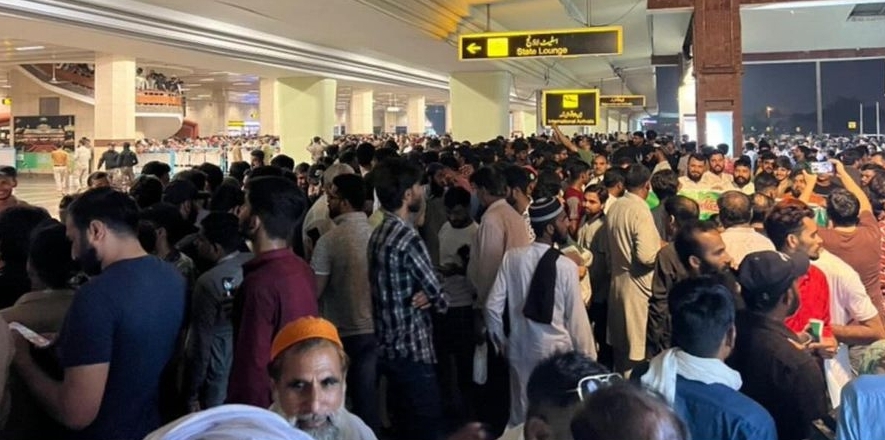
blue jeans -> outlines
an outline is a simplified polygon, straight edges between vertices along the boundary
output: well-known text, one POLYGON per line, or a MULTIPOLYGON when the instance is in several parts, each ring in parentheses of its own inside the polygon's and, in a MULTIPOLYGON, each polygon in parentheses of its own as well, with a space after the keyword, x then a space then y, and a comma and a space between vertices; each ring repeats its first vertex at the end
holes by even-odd
POLYGON ((439 389, 434 365, 403 359, 382 359, 379 360, 379 372, 387 377, 389 385, 389 397, 388 401, 393 413, 393 425, 396 429, 396 438, 406 440, 437 440, 442 437, 443 421, 439 389))
POLYGON ((352 412, 363 420, 373 431, 378 432, 381 426, 381 422, 378 407, 378 380, 377 376, 378 348, 374 333, 341 337, 345 352, 350 360, 350 364, 347 376, 347 393, 352 405, 352 412))
POLYGON ((216 330, 212 343, 208 369, 201 393, 201 407, 205 409, 222 405, 225 401, 227 392, 229 375, 232 363, 233 347, 233 328, 229 326, 221 330, 216 330))

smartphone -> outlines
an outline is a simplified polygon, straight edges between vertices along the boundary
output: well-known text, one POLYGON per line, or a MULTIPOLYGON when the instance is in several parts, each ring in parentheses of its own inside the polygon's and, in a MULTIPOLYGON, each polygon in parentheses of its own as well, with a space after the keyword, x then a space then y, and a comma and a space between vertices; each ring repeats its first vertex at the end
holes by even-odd
POLYGON ((9 328, 18 332, 27 340, 37 347, 40 348, 44 348, 50 345, 51 341, 40 335, 23 325, 17 322, 13 322, 9 324, 9 328))
POLYGON ((817 174, 832 174, 834 171, 834 167, 832 163, 828 161, 822 161, 818 162, 811 162, 810 165, 812 173, 817 174))

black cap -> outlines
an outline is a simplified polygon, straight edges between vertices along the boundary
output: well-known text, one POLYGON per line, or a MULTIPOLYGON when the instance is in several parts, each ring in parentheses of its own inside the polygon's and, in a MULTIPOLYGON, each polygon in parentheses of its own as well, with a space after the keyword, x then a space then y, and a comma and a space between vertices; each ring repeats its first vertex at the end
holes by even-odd
POLYGON ((740 293, 750 308, 767 310, 773 306, 797 279, 808 272, 810 264, 809 258, 804 254, 797 253, 790 255, 781 252, 771 251, 762 251, 748 254, 741 263, 738 272, 738 281, 742 289, 740 293))
POLYGON ((11 166, 0 166, 0 177, 8 177, 17 178, 17 171, 15 167, 11 166))

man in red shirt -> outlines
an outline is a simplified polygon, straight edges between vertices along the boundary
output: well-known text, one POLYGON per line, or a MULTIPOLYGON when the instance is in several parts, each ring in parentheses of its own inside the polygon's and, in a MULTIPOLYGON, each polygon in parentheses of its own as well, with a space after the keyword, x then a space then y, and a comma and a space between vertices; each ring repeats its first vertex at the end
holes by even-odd
MULTIPOLYGON (((775 205, 765 221, 766 233, 778 250, 788 255, 801 254, 813 261, 819 259, 823 241, 818 234, 819 230, 814 219, 814 212, 803 202, 796 200, 785 200, 775 205)), ((804 332, 810 319, 817 319, 824 322, 823 337, 832 338, 832 329, 830 323, 830 291, 825 274, 818 268, 811 264, 807 273, 797 280, 799 299, 799 306, 796 312, 785 320, 786 326, 796 333, 804 332)), ((815 345, 825 350, 834 349, 832 342, 827 342, 828 349, 819 344, 815 345)))
POLYGON ((577 239, 577 233, 581 226, 583 221, 584 213, 583 203, 584 199, 584 188, 590 180, 590 166, 585 162, 578 160, 574 160, 566 165, 566 171, 568 175, 568 182, 569 186, 565 191, 565 205, 569 223, 568 231, 573 239, 577 239))
POLYGON ((246 404, 267 408, 271 405, 271 385, 267 378, 270 348, 274 337, 286 324, 301 317, 318 315, 318 310, 315 280, 310 266, 292 252, 289 238, 307 207, 306 200, 294 182, 275 176, 250 179, 246 187, 245 203, 239 214, 241 229, 250 240, 256 257, 243 265, 243 281, 234 303, 234 317, 235 339, 233 361, 229 379, 228 402, 246 404))

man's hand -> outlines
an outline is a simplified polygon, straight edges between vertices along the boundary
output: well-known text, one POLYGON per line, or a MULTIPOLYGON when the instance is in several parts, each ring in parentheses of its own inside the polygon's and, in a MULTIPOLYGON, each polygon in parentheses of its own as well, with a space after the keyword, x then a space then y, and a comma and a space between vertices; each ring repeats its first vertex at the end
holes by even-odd
POLYGON ((844 164, 840 161, 837 159, 832 158, 828 160, 833 164, 835 168, 836 174, 840 178, 845 175, 845 171, 844 164))
POLYGON ((424 310, 430 308, 431 304, 429 299, 423 291, 418 291, 412 298, 412 306, 417 309, 424 310))

